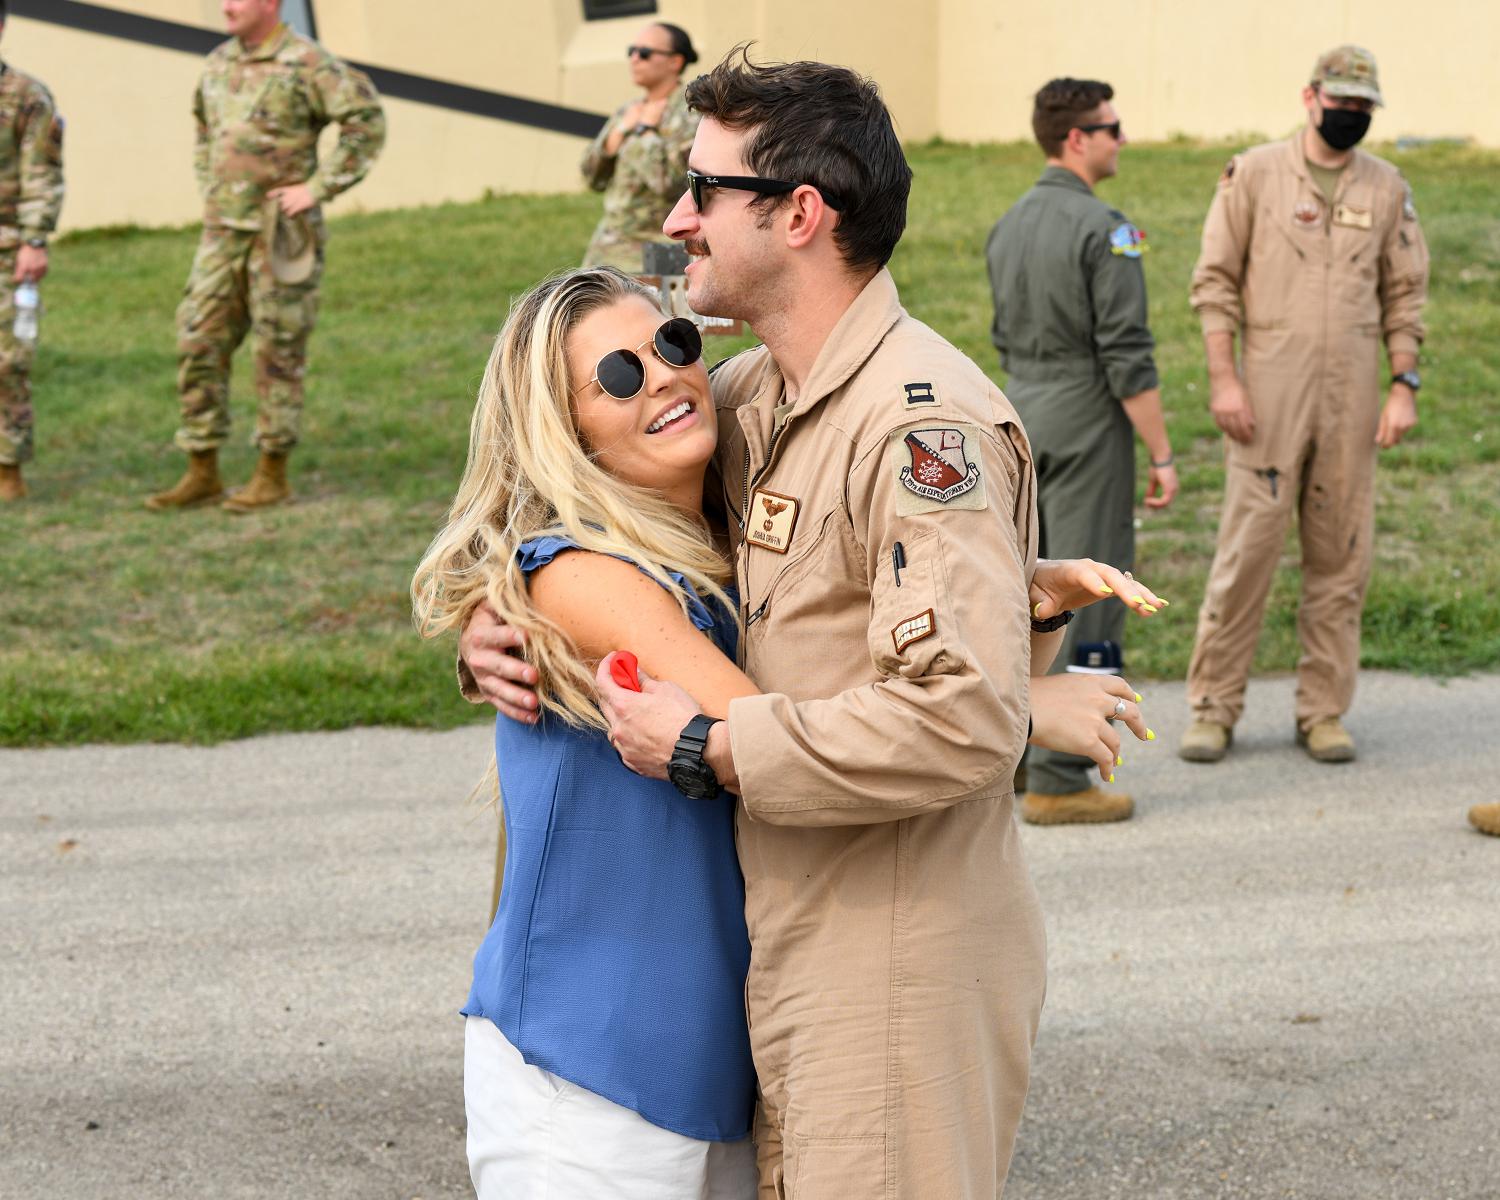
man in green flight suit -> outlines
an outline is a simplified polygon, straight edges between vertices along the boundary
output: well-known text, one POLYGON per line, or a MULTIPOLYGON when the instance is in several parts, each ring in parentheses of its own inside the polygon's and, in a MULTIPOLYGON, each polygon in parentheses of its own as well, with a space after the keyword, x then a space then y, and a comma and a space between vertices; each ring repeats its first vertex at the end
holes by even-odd
MULTIPOLYGON (((39 281, 48 271, 47 237, 56 225, 63 197, 62 150, 63 123, 46 86, 0 61, 0 503, 19 501, 28 493, 20 468, 33 454, 33 421, 29 376, 36 346, 35 331, 16 330, 15 292, 19 284, 39 281)), ((0 33, 6 19, 6 4, 0 0, 0 33)))
MULTIPOLYGON (((995 308, 992 336, 1009 377, 1006 389, 1031 439, 1038 477, 1041 557, 1087 557, 1129 569, 1134 561, 1135 430, 1150 453, 1150 472, 1144 503, 1151 509, 1169 505, 1179 486, 1162 410, 1141 263, 1146 235, 1093 194, 1095 184, 1115 174, 1123 135, 1107 83, 1063 78, 1050 81, 1036 94, 1032 124, 1048 164, 1040 179, 994 226, 985 249, 995 308)), ((1035 747, 1028 750, 1023 818, 1034 824, 1116 821, 1134 812, 1131 797, 1090 785, 1089 760, 1035 747)), ((1116 673, 1121 665, 1089 648, 1123 641, 1125 605, 1094 605, 1080 612, 1069 629, 1052 671, 1090 665, 1116 673)))
POLYGON ((371 80, 279 22, 280 0, 222 0, 230 40, 210 53, 193 103, 197 125, 195 170, 205 205, 203 234, 177 316, 182 423, 174 440, 190 457, 189 470, 173 488, 146 499, 152 509, 182 508, 216 501, 223 496, 217 453, 229 434, 228 382, 231 355, 248 330, 253 335, 258 415, 255 442, 261 453, 251 482, 224 501, 224 508, 243 513, 287 500, 286 459, 298 439, 307 342, 315 321, 326 235, 320 205, 362 180, 385 142, 385 119, 371 80), (339 126, 337 146, 320 166, 317 154, 318 132, 331 123, 339 126))

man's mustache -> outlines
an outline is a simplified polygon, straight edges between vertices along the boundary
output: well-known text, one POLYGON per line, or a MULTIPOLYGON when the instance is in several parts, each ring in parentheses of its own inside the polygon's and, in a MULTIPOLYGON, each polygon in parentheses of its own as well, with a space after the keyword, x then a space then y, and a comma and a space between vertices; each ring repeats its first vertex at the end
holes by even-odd
POLYGON ((684 241, 683 245, 686 252, 690 255, 701 257, 710 256, 710 251, 706 241, 699 239, 690 239, 684 241))

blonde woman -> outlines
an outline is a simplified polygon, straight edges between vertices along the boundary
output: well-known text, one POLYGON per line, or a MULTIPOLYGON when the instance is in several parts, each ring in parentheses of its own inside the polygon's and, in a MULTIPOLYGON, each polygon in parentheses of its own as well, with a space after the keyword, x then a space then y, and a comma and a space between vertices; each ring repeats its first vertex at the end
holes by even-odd
POLYGON ((688 157, 699 118, 688 110, 680 76, 698 57, 688 33, 676 25, 656 23, 645 26, 626 49, 633 83, 643 91, 640 97, 617 110, 587 149, 580 167, 588 187, 604 193, 604 212, 585 253, 583 266, 613 265, 627 272, 640 273, 643 265, 643 247, 648 242, 669 242, 662 232, 663 222, 683 192, 688 157))
POLYGON ((497 719, 495 740, 507 838, 506 886, 495 919, 475 958, 466 1022, 465 1087, 471 1172, 479 1198, 547 1195, 575 1197, 751 1197, 757 1184, 749 1133, 755 1090, 741 993, 749 955, 729 795, 689 801, 669 784, 633 775, 610 747, 595 699, 594 666, 614 649, 630 648, 645 672, 687 688, 710 716, 724 716, 730 699, 757 690, 732 664, 737 634, 727 566, 702 515, 704 472, 716 445, 716 416, 697 332, 686 320, 664 320, 652 293, 613 268, 598 268, 550 278, 516 303, 490 355, 473 419, 468 463, 448 519, 415 574, 412 599, 424 635, 460 628, 484 601, 526 633, 542 717, 532 725, 497 719))

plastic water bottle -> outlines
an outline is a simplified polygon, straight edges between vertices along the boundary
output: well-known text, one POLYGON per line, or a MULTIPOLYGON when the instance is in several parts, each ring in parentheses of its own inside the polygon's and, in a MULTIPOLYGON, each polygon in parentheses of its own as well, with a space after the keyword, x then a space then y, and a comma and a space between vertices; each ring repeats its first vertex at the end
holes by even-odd
POLYGON ((15 309, 13 332, 17 339, 26 342, 33 343, 38 339, 40 302, 39 289, 34 281, 26 280, 16 287, 14 295, 15 309))

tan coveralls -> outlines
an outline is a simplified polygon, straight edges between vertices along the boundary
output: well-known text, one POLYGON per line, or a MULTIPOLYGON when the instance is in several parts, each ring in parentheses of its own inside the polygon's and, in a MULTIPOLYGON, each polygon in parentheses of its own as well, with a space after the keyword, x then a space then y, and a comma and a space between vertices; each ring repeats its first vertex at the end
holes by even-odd
POLYGON ((743 797, 738 833, 752 951, 746 1003, 763 1104, 758 1129, 762 1197, 793 1200, 994 1199, 1002 1190, 1024 1099, 1045 980, 1044 927, 1013 819, 1012 776, 1027 737, 1029 656, 1027 589, 1037 547, 1035 489, 1029 445, 1012 406, 974 364, 902 309, 889 272, 878 273, 832 332, 796 402, 784 409, 784 378, 764 348, 733 357, 713 375, 722 431, 719 458, 746 622, 742 666, 767 694, 733 701, 728 721, 743 797), (896 546, 905 554, 897 585, 896 546))
POLYGON ((1226 490, 1217 548, 1200 614, 1187 691, 1196 718, 1232 727, 1240 715, 1266 598, 1294 509, 1300 520, 1302 588, 1296 718, 1300 728, 1343 715, 1351 704, 1358 666, 1361 614, 1373 557, 1375 440, 1382 400, 1380 340, 1390 352, 1417 352, 1425 331, 1420 316, 1426 292, 1428 254, 1408 186, 1395 166, 1356 150, 1341 175, 1331 206, 1308 172, 1300 133, 1291 141, 1260 146, 1232 159, 1222 178, 1205 224, 1190 296, 1205 331, 1242 332, 1241 370, 1256 424, 1248 446, 1226 438, 1226 490))

